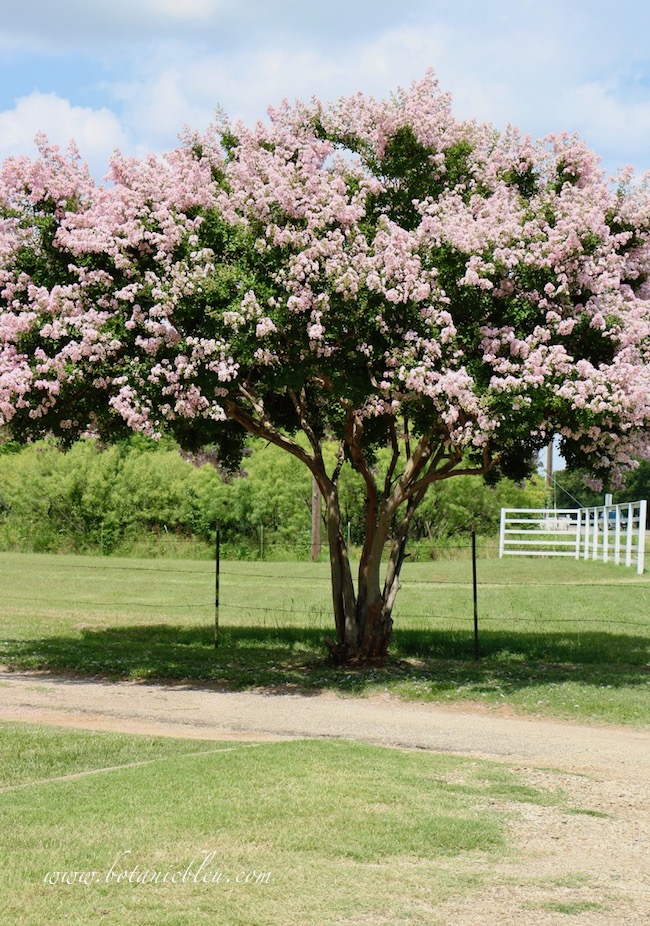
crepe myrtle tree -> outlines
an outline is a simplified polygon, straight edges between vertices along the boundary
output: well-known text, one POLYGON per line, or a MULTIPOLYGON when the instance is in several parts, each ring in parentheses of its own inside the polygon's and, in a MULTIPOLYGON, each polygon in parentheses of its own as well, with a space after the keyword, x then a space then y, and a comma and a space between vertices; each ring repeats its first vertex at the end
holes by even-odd
POLYGON ((170 431, 185 448, 218 447, 222 462, 237 465, 247 433, 263 438, 303 461, 320 486, 326 515, 336 636, 327 642, 334 659, 353 664, 384 658, 410 523, 430 484, 462 474, 525 477, 539 450, 558 434, 565 460, 587 468, 594 479, 614 484, 646 448, 650 415, 650 199, 648 185, 625 170, 615 181, 606 179, 595 156, 574 136, 558 135, 536 142, 520 133, 456 119, 431 72, 384 102, 360 94, 334 103, 285 103, 252 128, 221 118, 205 136, 189 135, 167 157, 113 158, 107 184, 95 185, 73 148, 64 153, 42 140, 39 158, 5 160, 0 179, 0 429, 16 440, 52 433, 67 442, 89 429, 110 441, 126 428, 152 435, 170 431), (361 475, 365 488, 365 535, 355 581, 342 527, 337 484, 345 462, 361 475), (380 474, 376 465, 378 449, 388 447, 390 461, 380 474), (335 459, 321 449, 326 438, 339 446, 335 459))

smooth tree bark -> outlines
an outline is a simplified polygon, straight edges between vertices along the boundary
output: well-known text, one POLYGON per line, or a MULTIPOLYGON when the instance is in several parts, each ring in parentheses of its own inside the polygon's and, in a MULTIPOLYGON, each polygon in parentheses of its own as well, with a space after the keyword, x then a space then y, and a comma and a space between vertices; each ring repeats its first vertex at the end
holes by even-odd
POLYGON ((110 441, 128 432, 171 433, 188 451, 210 446, 226 467, 237 467, 248 435, 261 436, 302 461, 318 483, 325 505, 336 635, 328 644, 335 660, 358 664, 385 658, 411 521, 432 482, 462 474, 521 479, 531 472, 537 453, 557 436, 567 463, 587 469, 594 483, 615 485, 640 457, 650 457, 650 182, 624 170, 617 178, 605 178, 596 157, 575 136, 559 135, 540 140, 455 118, 432 73, 383 102, 359 94, 334 104, 284 104, 252 128, 225 120, 162 157, 112 158, 108 186, 97 186, 73 148, 64 153, 41 138, 38 159, 6 159, 0 171, 0 434, 22 441, 53 434, 65 445, 89 430, 110 441), (365 532, 357 575, 353 576, 341 519, 337 484, 346 466, 355 468, 366 488, 365 532), (335 462, 322 456, 325 440, 339 447, 335 462), (386 472, 377 471, 377 453, 389 449, 386 472))

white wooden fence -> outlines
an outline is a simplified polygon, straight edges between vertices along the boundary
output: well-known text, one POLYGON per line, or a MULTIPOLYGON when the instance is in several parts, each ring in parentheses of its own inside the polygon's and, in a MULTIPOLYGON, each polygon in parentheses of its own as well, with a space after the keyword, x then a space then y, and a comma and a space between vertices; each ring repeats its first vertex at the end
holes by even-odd
POLYGON ((499 556, 560 556, 595 560, 636 567, 639 574, 644 572, 647 500, 622 504, 578 509, 501 509, 501 518, 499 556))

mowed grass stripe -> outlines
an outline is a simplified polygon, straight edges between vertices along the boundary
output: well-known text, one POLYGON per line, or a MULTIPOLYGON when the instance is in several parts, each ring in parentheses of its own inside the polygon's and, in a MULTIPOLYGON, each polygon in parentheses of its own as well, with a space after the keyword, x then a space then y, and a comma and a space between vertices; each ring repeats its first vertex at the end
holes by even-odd
MULTIPOLYGON (((197 741, 157 736, 126 734, 84 730, 72 731, 62 727, 7 721, 1 721, 0 726, 0 789, 8 790, 15 786, 29 785, 44 780, 54 780, 106 768, 126 767, 186 755, 200 754, 230 748, 231 744, 207 742, 204 749, 197 748, 197 741)), ((235 744, 238 746, 259 745, 255 744, 235 744)))
MULTIPOLYGON (((25 788, 47 785, 64 782, 101 774, 118 772, 127 769, 138 768, 163 762, 168 762, 178 757, 172 756, 168 756, 138 761, 112 766, 105 766, 53 777, 34 780, 0 788, 0 794, 25 788)), ((203 750, 186 754, 186 758, 193 758, 212 754, 233 752, 239 749, 252 748, 260 744, 243 744, 239 746, 231 746, 208 750, 203 750)))

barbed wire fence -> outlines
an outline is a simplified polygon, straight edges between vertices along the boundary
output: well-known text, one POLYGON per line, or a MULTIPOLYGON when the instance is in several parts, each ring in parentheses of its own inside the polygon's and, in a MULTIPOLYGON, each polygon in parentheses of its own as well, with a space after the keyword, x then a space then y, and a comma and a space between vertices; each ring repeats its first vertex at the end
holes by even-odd
MULTIPOLYGON (((11 570, 17 578, 4 586, 0 603, 17 610, 44 608, 99 613, 110 623, 111 618, 128 616, 176 623, 190 619, 210 627, 214 614, 214 643, 218 644, 221 629, 251 627, 274 631, 282 628, 331 629, 331 586, 326 564, 283 563, 280 572, 269 559, 239 561, 223 558, 218 529, 211 560, 159 558, 136 560, 95 556, 40 556, 31 573, 11 570), (53 577, 64 578, 67 572, 74 577, 74 591, 71 595, 70 582, 60 581, 61 598, 52 593, 53 577), (108 588, 112 594, 101 595, 108 588)), ((482 608, 482 598, 487 594, 509 594, 516 588, 538 589, 540 594, 563 585, 558 579, 542 582, 491 582, 483 579, 474 564, 494 555, 495 538, 479 539, 475 534, 456 543, 446 542, 430 555, 432 570, 431 576, 411 575, 407 564, 401 581, 404 589, 417 590, 416 601, 426 601, 430 589, 432 607, 415 606, 399 599, 395 610, 396 623, 423 629, 460 631, 473 637, 475 659, 479 652, 479 629, 504 628, 504 614, 482 608), (463 601, 453 616, 441 612, 433 606, 437 591, 444 587, 457 590, 463 601), (434 564, 446 558, 467 561, 467 567, 450 579, 435 573, 434 564)), ((628 618, 604 619, 600 617, 553 618, 552 624, 583 628, 592 625, 649 630, 647 622, 628 618)), ((517 614, 516 625, 541 631, 539 615, 517 614)), ((625 589, 636 589, 646 597, 650 591, 650 583, 625 581, 625 589)), ((583 582, 577 579, 565 582, 566 586, 594 586, 589 576, 583 582)), ((617 588, 624 583, 599 581, 598 588, 617 588)))

